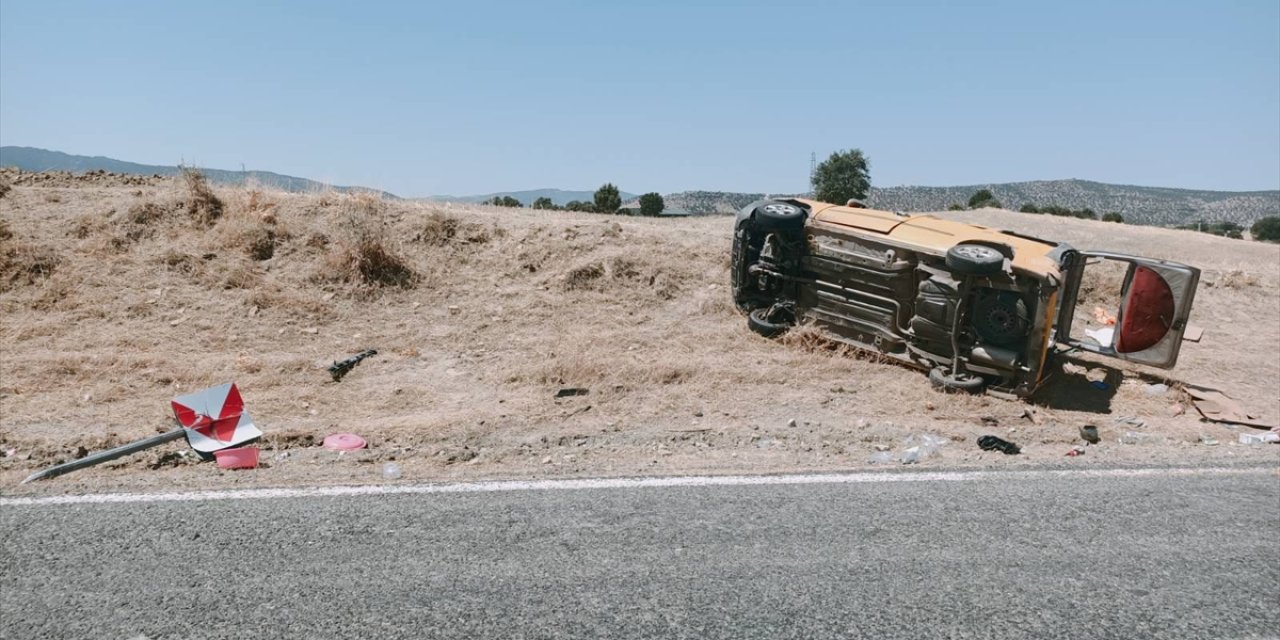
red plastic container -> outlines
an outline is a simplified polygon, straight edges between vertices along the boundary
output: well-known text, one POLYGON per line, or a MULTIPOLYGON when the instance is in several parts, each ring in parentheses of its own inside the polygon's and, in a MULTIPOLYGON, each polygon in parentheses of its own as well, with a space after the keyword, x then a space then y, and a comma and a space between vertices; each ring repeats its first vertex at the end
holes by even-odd
POLYGON ((259 459, 259 449, 255 447, 240 447, 215 451, 214 454, 218 467, 224 469, 250 469, 257 467, 259 459))

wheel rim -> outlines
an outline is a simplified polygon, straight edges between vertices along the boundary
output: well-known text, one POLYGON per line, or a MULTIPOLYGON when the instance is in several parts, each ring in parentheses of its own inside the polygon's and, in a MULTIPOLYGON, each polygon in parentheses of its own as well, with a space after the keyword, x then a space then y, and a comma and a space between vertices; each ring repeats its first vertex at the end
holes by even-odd
POLYGON ((1002 257, 998 252, 991 248, 978 245, 959 245, 953 249, 955 254, 972 259, 981 260, 1002 257))
POLYGON ((795 207, 791 205, 781 204, 770 204, 763 207, 763 210, 771 214, 782 216, 789 216, 796 215, 799 210, 795 207))

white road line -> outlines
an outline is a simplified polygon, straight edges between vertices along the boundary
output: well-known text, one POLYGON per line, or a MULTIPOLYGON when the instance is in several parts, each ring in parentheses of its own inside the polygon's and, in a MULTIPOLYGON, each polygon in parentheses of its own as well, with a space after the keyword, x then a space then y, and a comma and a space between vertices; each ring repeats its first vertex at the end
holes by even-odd
POLYGON ((841 473, 746 476, 694 476, 477 482, 403 485, 376 485, 182 492, 178 493, 128 493, 0 498, 0 507, 121 503, 176 502, 418 494, 440 494, 513 491, 546 491, 592 489, 628 489, 670 487, 703 487, 769 485, 894 483, 913 482, 955 482, 1018 479, 1048 479, 1161 477, 1202 475, 1239 475, 1276 473, 1275 470, 1254 468, 1140 468, 1136 469, 995 471, 841 473))

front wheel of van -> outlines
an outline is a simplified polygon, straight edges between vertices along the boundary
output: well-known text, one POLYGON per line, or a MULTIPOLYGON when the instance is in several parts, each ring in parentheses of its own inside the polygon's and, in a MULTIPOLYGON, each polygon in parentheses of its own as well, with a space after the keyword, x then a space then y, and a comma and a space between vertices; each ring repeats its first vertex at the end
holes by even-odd
POLYGON ((936 389, 946 392, 976 394, 982 392, 986 385, 985 381, 982 377, 963 371, 956 374, 952 374, 949 367, 936 367, 929 372, 930 381, 936 389))

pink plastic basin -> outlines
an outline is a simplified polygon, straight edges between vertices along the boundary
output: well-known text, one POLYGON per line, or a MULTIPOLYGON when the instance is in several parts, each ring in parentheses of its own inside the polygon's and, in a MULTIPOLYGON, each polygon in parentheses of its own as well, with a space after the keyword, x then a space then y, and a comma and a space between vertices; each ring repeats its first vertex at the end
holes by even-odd
POLYGON ((258 465, 259 457, 259 449, 255 447, 240 447, 215 451, 214 454, 218 467, 224 469, 252 469, 258 465))
POLYGON ((325 437, 322 444, 324 448, 337 451, 352 451, 365 448, 367 444, 363 438, 355 434, 349 433, 334 433, 325 437))

